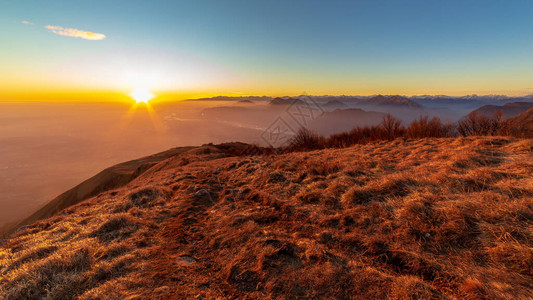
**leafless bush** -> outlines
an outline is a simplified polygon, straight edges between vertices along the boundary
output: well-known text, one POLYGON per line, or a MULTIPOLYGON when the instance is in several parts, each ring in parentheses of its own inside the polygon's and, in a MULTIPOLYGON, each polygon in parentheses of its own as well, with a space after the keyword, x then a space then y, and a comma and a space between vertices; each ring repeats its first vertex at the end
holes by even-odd
POLYGON ((383 138, 388 140, 392 140, 403 135, 406 129, 402 127, 402 125, 401 121, 390 114, 388 114, 384 116, 382 121, 380 125, 382 127, 384 136, 383 137, 383 138))
POLYGON ((303 128, 289 141, 289 146, 283 150, 290 151, 300 151, 313 150, 327 148, 342 148, 349 147, 356 144, 361 144, 383 140, 391 140, 402 137, 413 138, 437 138, 454 137, 458 134, 462 136, 485 136, 506 134, 511 135, 511 130, 506 128, 503 119, 503 113, 499 111, 492 116, 487 116, 473 112, 457 123, 443 123, 439 117, 430 118, 427 116, 422 116, 410 123, 407 128, 403 126, 401 120, 389 114, 385 115, 379 125, 373 126, 357 127, 348 132, 338 133, 325 138, 310 130, 303 128))
POLYGON ((289 151, 304 151, 321 149, 325 148, 325 138, 322 136, 306 128, 300 128, 296 134, 290 139, 288 143, 288 147, 287 147, 289 151))
POLYGON ((428 116, 421 116, 420 118, 412 122, 409 126, 406 131, 406 136, 410 138, 424 138, 433 137, 437 138, 444 137, 451 137, 455 135, 454 129, 454 125, 450 123, 444 124, 438 117, 434 117, 430 120, 428 116))
POLYGON ((499 134, 500 129, 503 123, 503 112, 499 111, 495 112, 493 116, 488 116, 480 114, 474 111, 467 116, 463 119, 458 122, 457 130, 461 136, 490 136, 499 134))

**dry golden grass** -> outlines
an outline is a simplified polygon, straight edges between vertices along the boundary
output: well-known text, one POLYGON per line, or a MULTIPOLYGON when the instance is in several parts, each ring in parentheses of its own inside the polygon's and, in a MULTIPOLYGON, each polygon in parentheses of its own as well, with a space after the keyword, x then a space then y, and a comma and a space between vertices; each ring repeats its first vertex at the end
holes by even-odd
POLYGON ((493 137, 380 141, 348 148, 276 155, 228 157, 229 153, 208 145, 168 159, 154 166, 125 187, 103 193, 30 226, 13 237, 0 248, 0 294, 6 299, 134 299, 204 298, 295 299, 302 298, 371 299, 533 299, 533 141, 493 137))

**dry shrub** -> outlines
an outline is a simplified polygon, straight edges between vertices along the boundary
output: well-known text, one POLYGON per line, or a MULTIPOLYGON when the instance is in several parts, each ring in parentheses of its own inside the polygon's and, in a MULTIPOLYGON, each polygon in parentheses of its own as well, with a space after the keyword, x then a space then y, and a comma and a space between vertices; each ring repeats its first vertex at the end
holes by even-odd
POLYGON ((351 146, 357 144, 364 144, 375 141, 386 140, 390 139, 394 136, 399 137, 403 131, 402 127, 398 128, 394 127, 395 121, 388 120, 386 125, 370 126, 361 127, 357 127, 348 132, 341 133, 332 135, 327 139, 326 143, 327 147, 332 148, 343 148, 351 146))
POLYGON ((336 134, 334 134, 328 137, 326 141, 326 144, 328 148, 344 148, 349 147, 359 142, 357 138, 359 136, 355 134, 354 133, 353 135, 351 130, 350 132, 344 132, 336 134))
POLYGON ((408 127, 403 126, 401 120, 389 114, 384 116, 381 123, 375 126, 357 127, 348 132, 337 133, 325 138, 306 128, 301 128, 294 137, 290 139, 289 146, 284 149, 286 151, 306 151, 327 148, 342 148, 349 147, 356 144, 363 144, 375 141, 392 140, 403 137, 419 139, 424 138, 443 138, 456 137, 458 133, 462 136, 480 136, 507 135, 516 136, 516 133, 512 133, 510 129, 506 129, 504 125, 503 116, 502 112, 497 112, 492 116, 487 116, 473 112, 456 123, 444 123, 437 117, 422 116, 410 123, 408 127))
POLYGON ((411 123, 406 130, 406 137, 411 138, 432 138, 453 137, 455 132, 454 126, 451 123, 443 124, 439 117, 434 117, 430 120, 428 116, 422 116, 416 120, 411 123))
POLYGON ((314 132, 306 128, 300 128, 298 131, 288 142, 287 150, 292 151, 307 151, 321 149, 325 148, 325 138, 314 132))
POLYGON ((474 111, 458 122, 457 131, 463 136, 490 136, 499 134, 499 132, 503 122, 503 113, 500 111, 495 112, 493 116, 488 116, 478 113, 474 111))
POLYGON ((388 140, 392 140, 399 137, 403 136, 405 133, 405 128, 402 126, 402 122, 398 119, 394 117, 389 113, 383 117, 383 119, 380 125, 383 130, 383 134, 382 138, 388 140))

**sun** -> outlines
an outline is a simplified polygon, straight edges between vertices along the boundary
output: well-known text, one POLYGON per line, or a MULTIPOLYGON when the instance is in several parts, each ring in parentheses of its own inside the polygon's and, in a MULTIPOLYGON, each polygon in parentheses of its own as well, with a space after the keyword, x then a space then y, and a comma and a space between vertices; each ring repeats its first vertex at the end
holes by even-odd
POLYGON ((133 93, 130 94, 130 95, 136 102, 137 103, 146 103, 154 97, 155 96, 151 93, 149 91, 147 88, 136 88, 133 93))

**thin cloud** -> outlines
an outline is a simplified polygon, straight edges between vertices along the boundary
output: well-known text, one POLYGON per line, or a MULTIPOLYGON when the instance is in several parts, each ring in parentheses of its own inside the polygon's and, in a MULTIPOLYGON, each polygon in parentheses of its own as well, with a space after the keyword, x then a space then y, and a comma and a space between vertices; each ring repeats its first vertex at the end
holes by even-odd
POLYGON ((22 20, 21 23, 24 24, 30 25, 34 25, 34 23, 26 20, 22 20))
POLYGON ((90 40, 102 40, 106 38, 106 35, 105 35, 101 33, 97 33, 86 31, 84 31, 72 28, 64 28, 60 26, 56 26, 48 25, 45 28, 56 34, 65 36, 74 37, 90 40))

